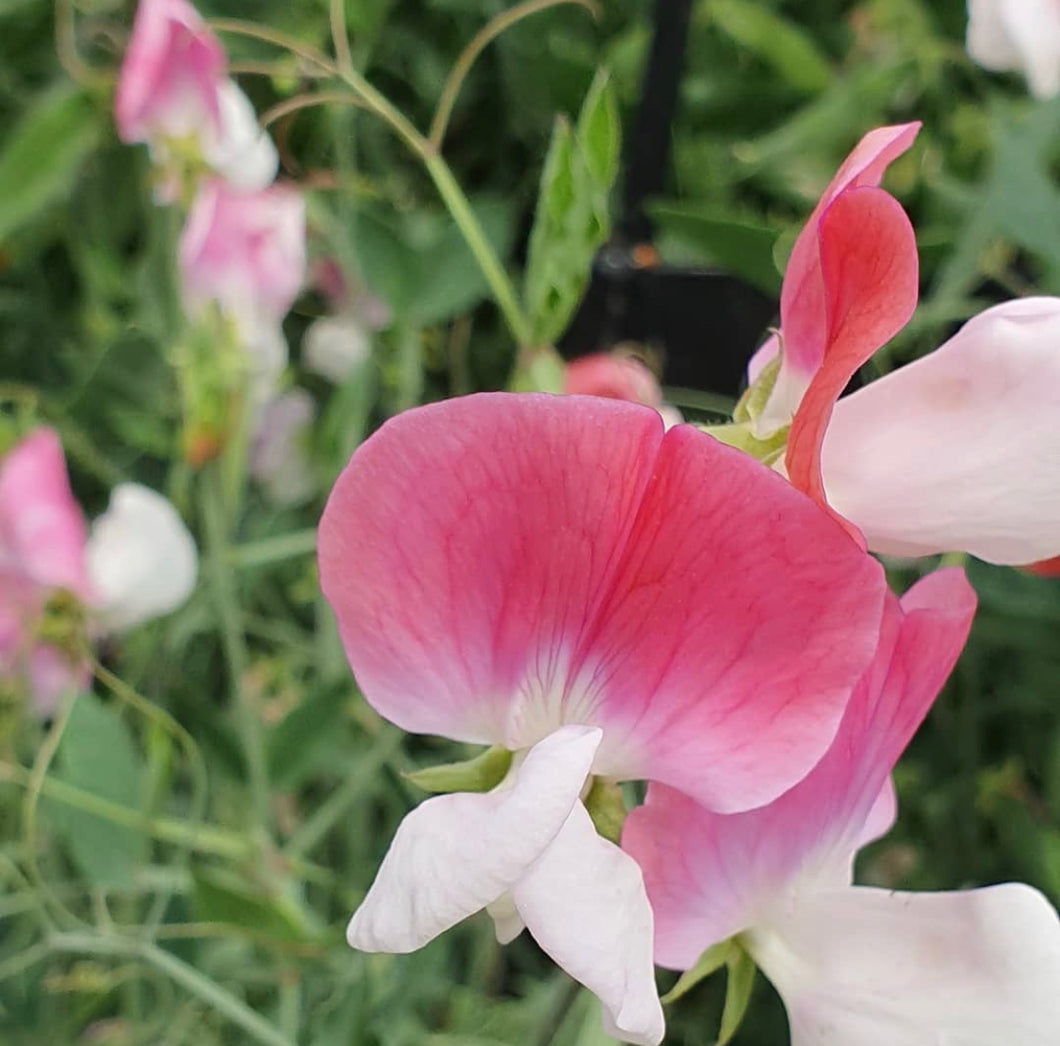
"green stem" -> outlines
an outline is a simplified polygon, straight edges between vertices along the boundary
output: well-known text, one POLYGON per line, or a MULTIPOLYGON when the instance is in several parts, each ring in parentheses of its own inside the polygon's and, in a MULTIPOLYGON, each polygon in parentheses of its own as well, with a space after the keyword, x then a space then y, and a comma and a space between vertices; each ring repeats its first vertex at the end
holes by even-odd
POLYGON ((55 952, 86 955, 131 958, 143 961, 241 1028, 263 1046, 297 1046, 296 1041, 271 1026, 241 1000, 172 954, 146 941, 122 936, 84 933, 56 933, 49 938, 49 946, 55 952))
MULTIPOLYGON (((164 817, 150 817, 141 811, 104 798, 53 777, 45 777, 39 784, 39 794, 66 805, 147 834, 160 841, 178 845, 188 850, 237 861, 248 860, 260 854, 260 848, 246 836, 223 828, 164 817)), ((337 890, 341 884, 335 874, 328 869, 294 855, 285 855, 283 861, 292 872, 303 879, 337 890)), ((28 789, 32 774, 17 764, 0 763, 0 783, 9 782, 28 789)))
POLYGON ((529 346, 531 342, 530 325, 518 302, 514 289, 473 212, 467 199, 448 166, 438 153, 424 152, 422 159, 453 219, 475 257, 512 334, 519 346, 529 346))
POLYGON ((256 568, 284 560, 315 553, 317 545, 317 528, 308 528, 275 537, 266 538, 232 547, 230 551, 230 562, 237 568, 256 568))
POLYGON ((234 583, 225 517, 224 493, 221 474, 215 467, 204 477, 202 498, 207 559, 211 584, 222 627, 222 637, 235 704, 236 717, 248 773, 252 804, 257 825, 267 834, 269 823, 269 789, 264 734, 259 716, 250 702, 245 686, 249 663, 241 617, 241 609, 234 583))

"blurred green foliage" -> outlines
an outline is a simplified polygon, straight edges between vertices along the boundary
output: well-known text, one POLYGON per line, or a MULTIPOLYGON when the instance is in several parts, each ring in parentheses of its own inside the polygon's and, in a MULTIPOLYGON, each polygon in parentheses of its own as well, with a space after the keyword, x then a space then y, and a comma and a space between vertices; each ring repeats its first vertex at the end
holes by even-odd
MULTIPOLYGON (((525 937, 502 952, 483 919, 470 920, 413 956, 360 956, 344 946, 342 927, 372 878, 397 823, 419 796, 404 774, 472 754, 432 738, 408 738, 380 721, 356 691, 314 574, 312 530, 329 483, 361 438, 387 416, 418 401, 506 384, 515 351, 472 256, 418 161, 370 114, 333 106, 296 112, 273 124, 287 174, 310 192, 311 251, 338 259, 393 310, 367 366, 337 391, 298 370, 298 337, 324 303, 307 293, 287 324, 298 376, 324 410, 313 439, 319 495, 306 507, 277 509, 229 475, 219 531, 210 537, 180 445, 180 406, 171 360, 183 324, 173 290, 175 216, 152 205, 145 151, 120 145, 111 122, 112 85, 132 13, 121 0, 0 0, 0 397, 9 416, 31 415, 60 429, 83 504, 98 511, 115 481, 132 477, 167 492, 195 523, 207 547, 202 584, 186 608, 105 648, 102 658, 156 710, 110 684, 77 701, 61 735, 6 707, 0 720, 0 1042, 221 1046, 267 1041, 312 1046, 592 1046, 604 1042, 594 1001, 555 970, 525 937), (231 695, 241 688, 266 737, 270 833, 249 826, 250 794, 231 695)), ((716 264, 773 293, 796 232, 843 154, 868 127, 920 118, 925 130, 886 182, 912 213, 921 245, 923 300, 915 321, 874 363, 885 369, 928 350, 985 303, 1035 291, 1060 294, 1059 103, 1032 103, 1017 80, 987 76, 963 53, 964 0, 698 0, 666 197, 652 203, 664 258, 716 264)), ((482 53, 459 94, 443 149, 503 265, 523 276, 536 338, 551 340, 570 318, 593 251, 606 235, 618 123, 630 127, 651 29, 642 3, 614 0, 594 19, 578 6, 556 6, 510 28, 482 53)), ((862 872, 872 882, 932 889, 1024 878, 1060 902, 1060 590, 1058 583, 973 563, 982 608, 966 656, 897 774, 902 811, 897 830, 863 857, 862 872)), ((354 64, 423 130, 462 47, 505 5, 498 0, 349 0, 345 9, 354 64)), ((313 87, 303 65, 273 47, 225 36, 259 111, 313 87)), ((215 2, 209 13, 256 20, 329 50, 327 3, 215 2)), ((715 977, 671 1006, 668 1043, 706 1046, 718 1031, 726 984, 715 977)), ((783 1011, 762 977, 735 1046, 783 1042, 783 1011)))

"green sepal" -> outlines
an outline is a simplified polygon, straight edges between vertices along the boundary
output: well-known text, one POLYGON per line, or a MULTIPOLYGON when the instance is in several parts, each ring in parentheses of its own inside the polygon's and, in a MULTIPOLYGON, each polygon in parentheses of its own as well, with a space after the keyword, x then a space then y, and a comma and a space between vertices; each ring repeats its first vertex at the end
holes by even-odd
POLYGON ((751 421, 719 425, 697 425, 696 427, 712 436, 721 442, 743 451, 764 464, 771 465, 782 455, 786 448, 791 426, 785 425, 765 439, 760 439, 753 434, 751 421))
POLYGON ((669 992, 662 996, 662 1004, 668 1005, 678 1000, 706 978, 725 966, 727 970, 726 996, 718 1036, 714 1046, 727 1046, 739 1028, 746 1013, 752 993, 756 974, 755 963, 741 942, 740 937, 734 937, 708 948, 693 967, 683 974, 669 992))
POLYGON ((728 962, 730 954, 736 946, 734 939, 728 939, 707 949, 692 968, 684 972, 668 993, 662 996, 661 1001, 664 1005, 669 1005, 684 996, 703 980, 714 973, 728 962))
POLYGON ((615 782, 596 776, 584 801, 586 808, 598 833, 613 843, 618 845, 627 810, 621 789, 615 782))
POLYGON ((756 965, 747 950, 735 938, 727 963, 727 982, 725 1003, 718 1038, 714 1046, 726 1046, 738 1030, 746 1013, 752 995, 756 972, 756 965))
POLYGON ((495 746, 468 760, 426 768, 404 774, 405 779, 425 791, 435 793, 468 792, 488 792, 501 783, 511 767, 512 753, 506 749, 495 746))

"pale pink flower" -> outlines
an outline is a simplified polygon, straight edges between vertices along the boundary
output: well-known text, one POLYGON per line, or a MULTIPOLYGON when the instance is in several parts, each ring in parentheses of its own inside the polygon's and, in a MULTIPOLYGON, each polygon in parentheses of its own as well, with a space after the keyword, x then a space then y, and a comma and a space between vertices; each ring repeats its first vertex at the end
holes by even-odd
POLYGON ((259 128, 253 108, 243 92, 226 75, 226 56, 220 42, 187 0, 141 0, 119 79, 114 110, 119 134, 124 141, 149 143, 156 163, 167 168, 174 160, 174 151, 194 142, 202 160, 235 186, 248 190, 266 187, 276 174, 278 154, 267 135, 259 128))
POLYGON ((356 452, 330 496, 319 533, 320 577, 361 690, 377 711, 406 730, 506 748, 516 754, 509 778, 499 791, 431 798, 404 820, 372 889, 350 924, 349 941, 362 950, 411 951, 476 911, 489 907, 505 940, 525 926, 558 963, 602 998, 612 1032, 634 1043, 658 1043, 663 1023, 652 978, 650 911, 636 865, 596 833, 580 800, 590 776, 664 781, 715 810, 731 812, 766 803, 804 776, 829 745, 850 695, 875 653, 885 592, 881 571, 821 510, 770 470, 687 425, 664 431, 655 410, 596 397, 484 394, 418 408, 391 420, 356 452))
POLYGON ((305 389, 296 388, 275 397, 266 404, 257 425, 251 454, 250 471, 254 479, 261 484, 270 500, 277 505, 296 505, 309 499, 318 489, 308 445, 317 411, 313 398, 305 389))
POLYGON ((999 305, 974 318, 941 348, 840 400, 839 396, 857 369, 908 321, 916 305, 918 264, 913 229, 897 202, 876 186, 886 165, 911 144, 918 124, 870 131, 846 161, 798 239, 785 276, 781 306, 781 336, 770 339, 751 364, 755 378, 783 346, 779 375, 755 430, 763 436, 791 424, 783 466, 792 483, 854 525, 874 551, 898 555, 922 555, 959 549, 996 563, 1020 564, 1060 552, 1060 428, 1054 422, 1060 407, 1060 356, 1052 350, 1060 331, 1060 298, 1028 298, 999 305))
POLYGON ((1018 71, 1024 74, 1032 94, 1040 98, 1050 98, 1060 92, 1060 0, 969 0, 966 45, 971 58, 985 68, 994 71, 1018 71))
POLYGON ((1014 884, 950 893, 911 894, 851 885, 854 853, 889 830, 896 812, 890 771, 929 708, 966 640, 976 600, 962 573, 951 568, 923 579, 900 602, 890 597, 877 658, 850 703, 832 748, 802 782, 766 807, 730 816, 711 813, 674 789, 651 784, 645 805, 631 812, 623 831, 623 846, 641 865, 656 918, 656 959, 662 966, 690 969, 706 949, 739 934, 739 940, 776 987, 787 1007, 793 1046, 923 1046, 926 1042, 973 1046, 1050 1046, 1060 1040, 1060 922, 1046 899, 1027 886, 1014 884))
POLYGON ((120 631, 170 611, 186 599, 194 584, 198 564, 194 543, 172 505, 160 495, 134 483, 115 487, 109 509, 96 521, 89 536, 82 512, 71 492, 61 444, 54 430, 43 428, 30 433, 0 460, 0 677, 26 683, 36 711, 43 716, 53 711, 62 693, 86 686, 90 677, 89 666, 73 654, 42 641, 39 635, 46 606, 58 593, 69 593, 90 612, 92 631, 120 631))
POLYGON ((214 305, 234 327, 237 339, 247 354, 258 400, 265 402, 287 362, 287 346, 280 323, 297 296, 306 272, 305 205, 302 196, 292 187, 280 184, 254 192, 240 192, 217 178, 203 184, 195 198, 180 240, 180 267, 185 304, 191 314, 200 314, 214 305))

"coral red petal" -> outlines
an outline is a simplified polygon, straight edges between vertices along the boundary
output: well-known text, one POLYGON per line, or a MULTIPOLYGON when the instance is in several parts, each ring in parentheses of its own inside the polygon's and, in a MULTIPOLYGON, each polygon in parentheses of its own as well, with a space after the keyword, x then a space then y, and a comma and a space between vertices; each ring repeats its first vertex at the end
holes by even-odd
POLYGON ((919 122, 879 128, 867 133, 846 159, 822 196, 797 240, 788 262, 782 290, 781 309, 785 365, 809 378, 824 361, 828 338, 828 329, 824 319, 827 311, 825 283, 818 243, 818 223, 833 202, 848 189, 878 186, 888 165, 911 146, 920 128, 919 122))
POLYGON ((834 405, 856 370, 907 323, 916 307, 918 288, 918 263, 914 233, 908 218, 897 201, 880 189, 850 189, 835 200, 819 220, 820 252, 827 320, 827 347, 824 359, 804 395, 793 422, 786 457, 786 469, 792 483, 822 505, 827 506, 820 468, 821 447, 834 405))

